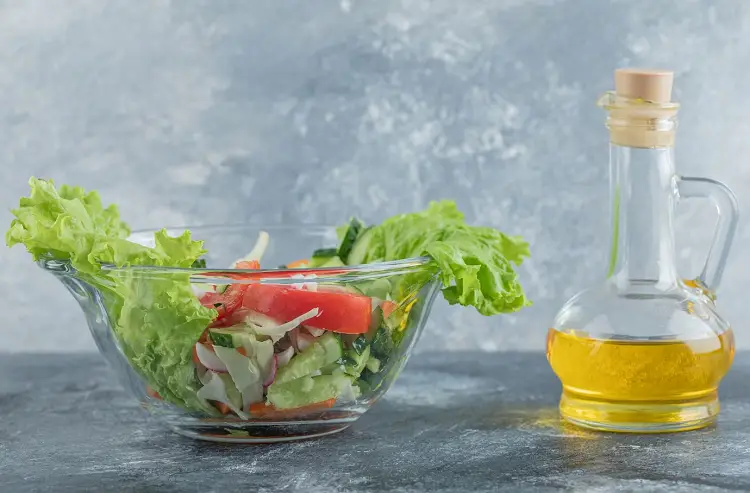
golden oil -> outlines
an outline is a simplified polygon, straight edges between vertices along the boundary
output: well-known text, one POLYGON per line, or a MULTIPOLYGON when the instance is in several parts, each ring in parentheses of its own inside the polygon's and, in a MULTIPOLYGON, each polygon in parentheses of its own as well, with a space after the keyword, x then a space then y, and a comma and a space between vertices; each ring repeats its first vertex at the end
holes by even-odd
POLYGON ((547 357, 553 370, 561 380, 564 389, 559 409, 564 418, 576 424, 605 431, 630 431, 647 432, 684 431, 703 427, 713 422, 719 410, 717 389, 721 380, 730 368, 734 355, 734 338, 730 329, 724 333, 691 340, 628 340, 598 339, 576 335, 574 331, 561 331, 550 329, 547 340, 547 357))

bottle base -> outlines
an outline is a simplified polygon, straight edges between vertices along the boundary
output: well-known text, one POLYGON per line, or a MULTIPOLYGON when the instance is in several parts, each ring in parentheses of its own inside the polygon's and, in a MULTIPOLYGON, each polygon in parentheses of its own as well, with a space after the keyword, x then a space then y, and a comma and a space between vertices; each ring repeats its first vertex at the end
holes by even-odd
POLYGON ((563 418, 570 423, 581 427, 598 431, 629 433, 664 433, 696 430, 710 425, 715 422, 719 412, 719 404, 717 392, 713 392, 696 399, 657 403, 599 400, 586 398, 563 391, 560 403, 560 411, 563 418))

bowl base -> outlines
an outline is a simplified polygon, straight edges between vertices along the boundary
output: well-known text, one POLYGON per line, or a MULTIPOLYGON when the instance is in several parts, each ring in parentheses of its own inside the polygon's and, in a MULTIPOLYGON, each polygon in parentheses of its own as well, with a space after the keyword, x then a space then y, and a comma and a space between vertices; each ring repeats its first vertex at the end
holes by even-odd
POLYGON ((264 420, 216 419, 173 419, 167 421, 168 426, 177 434, 187 437, 200 440, 225 443, 266 444, 318 438, 343 431, 359 418, 360 413, 336 413, 330 411, 317 419, 268 419, 264 420))
POLYGON ((290 434, 278 436, 266 435, 254 435, 252 429, 233 430, 233 434, 224 429, 210 430, 199 430, 173 426, 170 428, 176 433, 185 437, 204 441, 222 443, 255 444, 267 444, 297 441, 319 438, 341 432, 348 428, 351 425, 347 423, 328 427, 324 430, 310 433, 290 434), (247 432, 247 435, 240 433, 243 431, 247 432))

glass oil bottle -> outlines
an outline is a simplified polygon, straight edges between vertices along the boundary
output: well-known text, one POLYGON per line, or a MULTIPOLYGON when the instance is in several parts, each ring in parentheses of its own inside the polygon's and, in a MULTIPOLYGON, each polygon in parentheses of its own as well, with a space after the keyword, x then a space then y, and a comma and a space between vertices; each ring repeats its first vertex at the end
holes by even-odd
POLYGON ((606 279, 573 297, 561 308, 547 337, 547 358, 563 385, 560 410, 564 420, 589 429, 622 432, 665 432, 697 429, 714 422, 719 412, 717 386, 731 366, 734 354, 734 338, 729 324, 717 313, 714 293, 720 281, 739 216, 735 197, 725 185, 709 179, 676 176, 673 157, 678 104, 671 101, 673 74, 669 71, 621 69, 615 72, 615 91, 603 95, 598 104, 608 112, 607 125, 610 135, 610 181, 612 220, 611 252, 606 279), (685 282, 677 274, 674 255, 673 211, 677 201, 697 197, 708 199, 720 213, 705 267, 697 279, 685 282))

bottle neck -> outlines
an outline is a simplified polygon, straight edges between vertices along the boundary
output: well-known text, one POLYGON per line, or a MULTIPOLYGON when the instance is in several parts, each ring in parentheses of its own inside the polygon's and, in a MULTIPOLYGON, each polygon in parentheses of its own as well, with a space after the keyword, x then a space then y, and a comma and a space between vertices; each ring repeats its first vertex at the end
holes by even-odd
POLYGON ((608 277, 620 291, 669 290, 678 284, 674 251, 673 214, 676 197, 676 180, 672 147, 646 148, 622 146, 612 143, 610 147, 610 192, 612 200, 612 244, 608 277))

